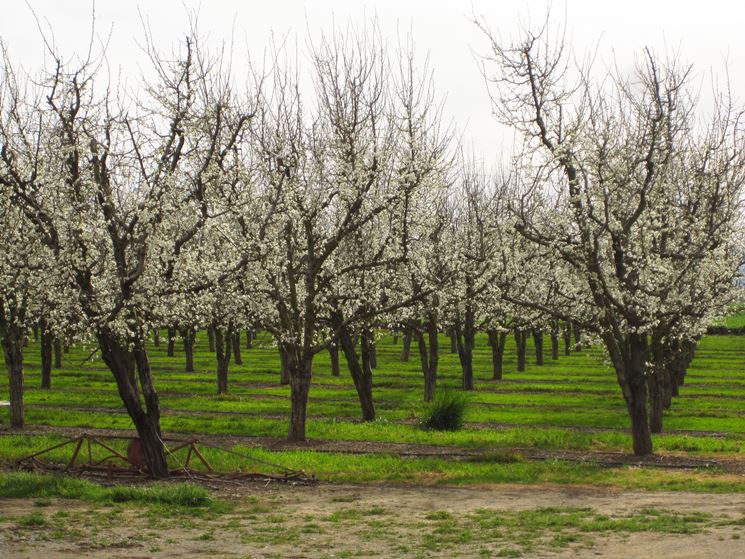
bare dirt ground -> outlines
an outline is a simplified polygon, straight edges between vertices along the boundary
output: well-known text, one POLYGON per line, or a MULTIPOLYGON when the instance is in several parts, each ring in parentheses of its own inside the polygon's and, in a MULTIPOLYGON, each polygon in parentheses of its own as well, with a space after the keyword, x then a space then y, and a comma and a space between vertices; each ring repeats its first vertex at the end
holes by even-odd
POLYGON ((0 557, 37 559, 85 557, 126 558, 190 558, 443 557, 651 558, 745 557, 745 539, 739 539, 745 513, 745 495, 672 492, 634 492, 577 487, 539 486, 490 486, 465 488, 414 486, 321 484, 307 487, 250 484, 218 489, 217 497, 234 505, 228 513, 200 515, 174 514, 155 509, 100 505, 64 500, 0 500, 0 557), (637 519, 613 529, 584 530, 567 520, 576 516, 586 518, 637 519), (673 512, 672 521, 662 530, 653 521, 673 512), (669 533, 678 529, 696 533, 669 533))

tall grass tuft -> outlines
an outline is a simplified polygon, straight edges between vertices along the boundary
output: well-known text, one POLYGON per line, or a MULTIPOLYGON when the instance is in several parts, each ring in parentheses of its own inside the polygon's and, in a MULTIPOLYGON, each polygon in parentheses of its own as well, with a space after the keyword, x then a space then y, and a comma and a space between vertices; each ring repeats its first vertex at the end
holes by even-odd
POLYGON ((444 391, 439 394, 432 403, 426 407, 420 421, 421 428, 428 430, 447 431, 455 431, 461 429, 464 422, 464 418, 469 402, 468 398, 462 393, 456 392, 444 391))

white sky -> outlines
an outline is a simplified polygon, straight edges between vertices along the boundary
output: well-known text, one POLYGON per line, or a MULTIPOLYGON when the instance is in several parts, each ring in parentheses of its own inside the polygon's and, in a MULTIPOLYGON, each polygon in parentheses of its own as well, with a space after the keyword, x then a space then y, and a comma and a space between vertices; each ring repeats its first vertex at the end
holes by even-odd
MULTIPOLYGON (((463 131, 463 142, 487 161, 494 161, 513 141, 491 118, 489 100, 473 52, 484 53, 488 44, 470 20, 473 13, 486 18, 491 28, 505 37, 515 36, 523 20, 543 21, 547 0, 464 0, 379 0, 375 1, 337 0, 166 0, 98 0, 96 7, 97 30, 105 36, 113 22, 113 34, 108 53, 111 65, 134 79, 143 58, 134 41, 143 37, 138 8, 148 20, 158 43, 165 48, 178 39, 188 25, 184 5, 200 10, 200 31, 209 34, 210 43, 229 42, 234 28, 238 50, 248 49, 252 59, 261 59, 271 33, 288 34, 302 46, 308 31, 315 35, 331 28, 332 17, 340 24, 349 19, 358 23, 376 14, 383 32, 394 43, 397 31, 412 28, 419 55, 429 53, 438 93, 447 96, 446 111, 463 131)), ((553 0, 552 13, 557 21, 566 13, 570 38, 576 53, 594 48, 600 41, 599 62, 602 67, 614 58, 624 68, 646 45, 658 51, 677 50, 688 63, 692 63, 699 79, 707 85, 711 70, 723 77, 724 61, 728 63, 732 87, 737 98, 745 99, 745 6, 742 0, 622 0, 553 0)), ((39 17, 47 21, 54 32, 55 41, 61 53, 86 52, 90 27, 90 2, 86 0, 28 0, 39 17)), ((11 56, 29 69, 40 67, 45 53, 32 15, 24 0, 1 0, 0 36, 11 52, 11 56)), ((239 72, 239 62, 246 58, 242 51, 236 55, 234 69, 239 72)))

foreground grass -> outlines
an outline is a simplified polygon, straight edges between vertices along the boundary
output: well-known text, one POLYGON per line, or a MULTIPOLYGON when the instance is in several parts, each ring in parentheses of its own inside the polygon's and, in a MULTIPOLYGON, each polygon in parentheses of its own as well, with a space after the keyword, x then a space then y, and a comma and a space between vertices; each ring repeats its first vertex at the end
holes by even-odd
POLYGON ((50 475, 22 472, 0 472, 0 498, 29 498, 46 499, 50 498, 73 499, 99 504, 122 504, 127 503, 168 510, 172 512, 201 511, 215 511, 224 510, 224 504, 214 499, 204 487, 189 483, 165 483, 141 485, 118 484, 110 486, 103 486, 84 479, 63 475, 50 475))

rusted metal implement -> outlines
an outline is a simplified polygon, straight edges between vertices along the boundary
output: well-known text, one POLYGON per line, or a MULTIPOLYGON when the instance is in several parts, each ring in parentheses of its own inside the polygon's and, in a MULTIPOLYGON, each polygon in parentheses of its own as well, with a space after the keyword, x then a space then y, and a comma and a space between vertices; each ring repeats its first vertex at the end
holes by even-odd
MULTIPOLYGON (((148 475, 139 439, 125 436, 96 436, 85 432, 57 444, 16 460, 15 468, 31 471, 55 471, 78 475, 114 477, 136 477, 148 475), (66 447, 73 449, 70 458, 63 461, 50 461, 50 453, 66 447), (113 440, 122 440, 129 441, 126 451, 122 452, 114 448, 113 440)), ((192 439, 162 438, 170 461, 177 466, 168 471, 171 477, 185 477, 196 480, 225 481, 255 480, 269 482, 274 481, 295 484, 311 484, 316 482, 315 477, 307 474, 301 470, 293 470, 226 448, 192 439), (223 452, 243 458, 247 462, 270 467, 276 471, 272 473, 254 471, 217 472, 200 450, 200 446, 223 452), (197 463, 197 468, 192 467, 192 463, 197 463)))

